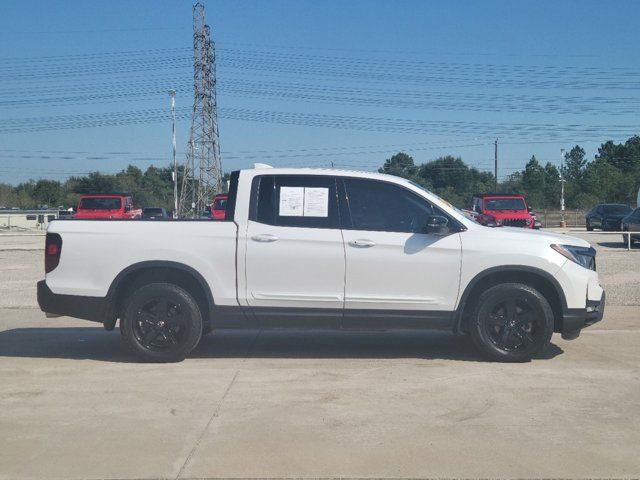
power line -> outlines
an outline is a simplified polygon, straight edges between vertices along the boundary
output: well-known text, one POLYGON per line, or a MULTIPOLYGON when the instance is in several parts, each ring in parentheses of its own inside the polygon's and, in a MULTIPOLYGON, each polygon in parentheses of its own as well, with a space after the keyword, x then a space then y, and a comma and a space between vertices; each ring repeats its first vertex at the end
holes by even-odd
MULTIPOLYGON (((551 66, 412 61, 392 59, 375 59, 313 55, 295 55, 261 51, 245 52, 231 49, 228 54, 221 57, 220 64, 222 68, 260 70, 269 72, 305 75, 360 78, 364 77, 368 80, 389 81, 410 83, 451 84, 471 86, 477 85, 498 87, 511 86, 531 88, 596 88, 637 90, 639 86, 640 70, 627 68, 609 68, 570 66, 551 66)), ((48 78, 124 73, 166 68, 187 68, 188 56, 167 56, 162 54, 148 57, 143 53, 131 56, 110 54, 105 61, 95 61, 101 57, 97 54, 91 57, 91 62, 82 62, 77 58, 65 63, 59 59, 48 67, 20 65, 14 60, 4 67, 0 67, 0 74, 4 80, 34 80, 39 76, 48 78)))
MULTIPOLYGON (((597 114, 622 115, 635 113, 640 106, 640 98, 624 97, 614 99, 596 96, 578 97, 531 95, 503 95, 499 100, 493 95, 481 93, 463 93, 396 90, 340 87, 284 82, 245 82, 238 80, 222 81, 219 88, 222 94, 243 98, 276 98, 288 101, 301 101, 383 107, 459 111, 550 113, 575 114, 597 114)), ((177 83, 167 79, 161 84, 155 81, 144 84, 114 84, 79 85, 70 95, 68 86, 40 91, 34 90, 24 98, 15 98, 15 92, 0 93, 0 106, 11 107, 42 105, 72 106, 105 103, 115 103, 119 101, 154 97, 164 93, 166 84, 170 83, 180 89, 188 90, 191 86, 187 82, 177 83), (3 96, 11 99, 2 100, 3 96)))
MULTIPOLYGON (((630 136, 637 130, 637 126, 625 124, 595 125, 540 123, 493 123, 485 122, 425 120, 419 119, 317 114, 309 113, 233 108, 220 109, 220 116, 227 120, 235 120, 277 124, 321 127, 346 130, 379 131, 394 133, 472 135, 485 138, 494 134, 513 139, 528 140, 558 140, 595 135, 614 137, 625 135, 630 136)), ((0 120, 0 134, 88 127, 118 126, 168 121, 168 112, 158 109, 142 109, 133 111, 19 118, 0 120)), ((176 116, 183 119, 188 117, 188 111, 184 109, 177 109, 176 116)))

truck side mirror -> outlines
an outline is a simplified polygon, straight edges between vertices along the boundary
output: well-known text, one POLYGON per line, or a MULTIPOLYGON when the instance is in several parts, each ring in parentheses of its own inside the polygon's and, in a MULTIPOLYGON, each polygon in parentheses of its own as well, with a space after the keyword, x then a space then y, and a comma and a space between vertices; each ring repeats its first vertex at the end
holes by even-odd
POLYGON ((125 208, 124 211, 127 212, 131 211, 131 205, 129 204, 125 204, 125 208))
POLYGON ((449 221, 447 217, 437 215, 433 215, 428 217, 427 222, 425 229, 425 233, 429 234, 440 235, 444 235, 449 233, 449 221))

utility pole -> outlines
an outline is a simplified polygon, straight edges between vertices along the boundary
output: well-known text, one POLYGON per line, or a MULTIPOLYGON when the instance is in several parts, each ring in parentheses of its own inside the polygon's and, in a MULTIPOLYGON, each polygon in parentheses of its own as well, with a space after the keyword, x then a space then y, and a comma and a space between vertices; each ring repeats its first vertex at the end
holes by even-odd
POLYGON ((196 3, 193 8, 194 101, 191 120, 190 134, 184 168, 183 185, 180 195, 179 207, 180 216, 194 217, 201 214, 212 201, 215 194, 222 192, 221 165, 217 117, 216 88, 215 47, 210 34, 210 28, 205 22, 204 6, 200 3, 196 3))
POLYGON ((565 149, 560 149, 561 155, 560 177, 561 187, 561 196, 560 200, 561 214, 561 222, 560 227, 565 228, 566 227, 565 216, 565 211, 564 188, 564 161, 565 157, 564 155, 565 149))
POLYGON ((168 92, 171 99, 172 127, 172 134, 173 156, 173 172, 172 172, 174 187, 174 202, 173 219, 178 218, 178 175, 176 153, 176 128, 175 105, 175 92, 172 88, 168 92))
POLYGON ((498 188, 498 140, 497 137, 494 143, 494 166, 495 186, 495 191, 497 194, 498 188))

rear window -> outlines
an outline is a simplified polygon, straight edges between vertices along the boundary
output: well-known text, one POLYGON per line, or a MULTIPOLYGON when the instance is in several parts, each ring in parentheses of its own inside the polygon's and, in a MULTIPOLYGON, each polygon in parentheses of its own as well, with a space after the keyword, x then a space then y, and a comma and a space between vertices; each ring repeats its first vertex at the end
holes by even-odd
POLYGON ((622 214, 629 213, 633 210, 629 206, 621 204, 619 204, 614 205, 604 205, 603 208, 604 212, 608 214, 622 214))
POLYGON ((485 210, 495 211, 506 210, 524 210, 526 209, 524 201, 522 198, 490 198, 485 200, 485 210))
POLYGON ((121 199, 117 198, 105 198, 95 197, 93 198, 85 198, 81 200, 79 208, 81 209, 94 210, 117 210, 121 208, 121 199))

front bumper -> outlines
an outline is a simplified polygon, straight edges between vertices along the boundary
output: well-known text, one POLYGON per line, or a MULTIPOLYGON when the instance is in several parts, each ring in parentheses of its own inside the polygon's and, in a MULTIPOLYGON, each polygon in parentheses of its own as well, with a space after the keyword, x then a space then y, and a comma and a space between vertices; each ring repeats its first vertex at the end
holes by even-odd
POLYGON ((606 296, 603 290, 601 299, 598 301, 587 300, 585 309, 569 309, 564 312, 562 326, 562 339, 573 339, 578 337, 581 330, 602 320, 604 313, 606 296))
POLYGON ((53 293, 47 285, 45 279, 37 283, 37 298, 40 309, 50 316, 62 315, 104 323, 109 318, 108 311, 108 303, 106 298, 100 297, 93 297, 70 295, 62 295, 53 293))

